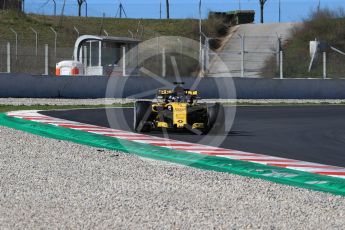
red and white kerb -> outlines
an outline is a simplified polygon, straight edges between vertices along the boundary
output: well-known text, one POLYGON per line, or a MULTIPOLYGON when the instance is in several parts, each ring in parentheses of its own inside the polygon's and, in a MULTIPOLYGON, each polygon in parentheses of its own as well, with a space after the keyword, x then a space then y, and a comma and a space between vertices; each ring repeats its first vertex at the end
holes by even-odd
POLYGON ((120 139, 126 140, 172 149, 201 154, 233 159, 238 160, 257 163, 267 165, 286 168, 318 174, 341 178, 345 178, 345 168, 314 163, 265 155, 240 151, 209 146, 179 141, 147 135, 130 132, 92 125, 85 124, 77 122, 60 119, 39 114, 38 111, 17 111, 6 114, 9 116, 42 123, 68 128, 120 139))

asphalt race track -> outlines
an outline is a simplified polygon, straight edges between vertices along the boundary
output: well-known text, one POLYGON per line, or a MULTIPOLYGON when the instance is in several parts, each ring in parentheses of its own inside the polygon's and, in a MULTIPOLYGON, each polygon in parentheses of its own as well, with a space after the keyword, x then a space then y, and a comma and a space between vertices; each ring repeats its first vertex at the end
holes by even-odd
MULTIPOLYGON (((345 106, 249 106, 247 107, 238 107, 233 125, 230 132, 224 137, 224 141, 220 147, 245 151, 300 160, 345 167, 345 106)), ((105 109, 82 109, 80 110, 58 111, 45 111, 40 113, 50 116, 84 123, 97 125, 106 127, 110 127, 107 117, 105 109)), ((110 112, 115 114, 117 118, 124 117, 124 121, 119 121, 110 128, 132 131, 131 128, 133 121, 133 109, 125 109, 113 108, 110 112)), ((204 137, 185 132, 183 133, 169 133, 169 138, 189 142, 205 144, 204 137)), ((151 135, 163 137, 162 133, 157 131, 149 133, 151 135)))

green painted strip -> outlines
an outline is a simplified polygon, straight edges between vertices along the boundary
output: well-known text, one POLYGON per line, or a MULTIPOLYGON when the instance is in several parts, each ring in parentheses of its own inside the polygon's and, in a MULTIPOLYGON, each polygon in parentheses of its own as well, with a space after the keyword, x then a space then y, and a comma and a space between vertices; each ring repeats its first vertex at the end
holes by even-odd
POLYGON ((345 196, 345 180, 340 178, 336 178, 309 173, 300 171, 270 166, 218 157, 201 155, 200 154, 174 150, 119 139, 61 127, 10 117, 4 114, 0 114, 0 125, 24 131, 45 137, 69 141, 90 146, 136 154, 136 155, 157 160, 161 160, 193 167, 203 169, 236 174, 255 178, 259 178, 283 184, 335 194, 345 196))

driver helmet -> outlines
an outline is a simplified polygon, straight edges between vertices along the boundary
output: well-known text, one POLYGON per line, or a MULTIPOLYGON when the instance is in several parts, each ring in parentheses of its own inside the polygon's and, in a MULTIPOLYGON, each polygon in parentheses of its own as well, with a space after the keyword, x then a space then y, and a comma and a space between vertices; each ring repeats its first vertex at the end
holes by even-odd
POLYGON ((168 98, 168 102, 175 102, 176 101, 176 97, 174 95, 170 95, 168 98))

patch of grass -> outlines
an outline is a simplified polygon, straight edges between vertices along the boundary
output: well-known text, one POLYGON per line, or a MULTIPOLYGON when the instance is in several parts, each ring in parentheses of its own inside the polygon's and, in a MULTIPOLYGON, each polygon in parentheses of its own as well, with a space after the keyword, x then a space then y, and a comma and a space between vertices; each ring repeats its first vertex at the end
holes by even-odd
MULTIPOLYGON (((104 30, 108 32, 110 36, 122 36, 131 37, 130 30, 135 37, 145 40, 158 36, 180 36, 198 40, 199 38, 199 21, 195 19, 131 19, 109 18, 85 17, 65 16, 61 18, 60 16, 52 16, 32 14, 26 14, 16 11, 0 11, 0 42, 9 41, 14 41, 14 34, 10 32, 10 27, 18 32, 20 45, 24 45, 35 46, 35 37, 30 27, 34 28, 39 33, 39 44, 45 44, 54 45, 54 35, 50 28, 54 28, 58 33, 58 47, 73 47, 78 34, 74 29, 74 25, 79 31, 80 35, 86 34, 99 35, 105 35, 104 30), (59 26, 61 20, 61 27, 59 26)), ((224 24, 220 21, 211 18, 203 21, 203 25, 204 33, 211 37, 217 37, 221 29, 224 34, 224 24)))
MULTIPOLYGON (((284 73, 286 77, 314 77, 312 78, 322 77, 322 55, 319 54, 313 69, 309 74, 308 69, 311 58, 309 51, 309 42, 317 39, 326 42, 330 45, 345 52, 345 13, 343 9, 335 10, 324 9, 322 10, 312 12, 308 18, 304 21, 303 25, 294 29, 292 39, 284 45, 284 73)), ((327 67, 328 71, 328 76, 334 78, 341 77, 345 77, 345 67, 344 69, 345 56, 339 54, 328 49, 327 54, 328 63, 327 67)), ((273 58, 267 61, 266 67, 263 72, 263 76, 278 76, 276 69, 271 67, 275 65, 277 59, 273 58)))
POLYGON ((56 105, 32 105, 28 106, 22 105, 17 106, 9 105, 0 105, 0 113, 11 112, 9 111, 29 110, 53 110, 72 109, 78 109, 97 108, 102 108, 121 107, 132 107, 134 103, 130 103, 126 104, 122 104, 102 105, 62 105, 64 106, 56 105))

